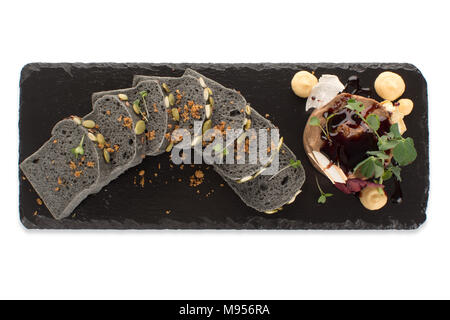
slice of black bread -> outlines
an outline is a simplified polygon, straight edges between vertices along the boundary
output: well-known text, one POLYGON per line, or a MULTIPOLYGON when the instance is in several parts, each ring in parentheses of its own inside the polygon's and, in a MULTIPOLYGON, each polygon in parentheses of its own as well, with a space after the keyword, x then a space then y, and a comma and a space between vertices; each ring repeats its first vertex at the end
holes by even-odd
POLYGON ((292 203, 300 192, 305 179, 305 173, 303 168, 300 164, 294 166, 291 164, 297 160, 295 154, 283 143, 279 153, 279 170, 274 174, 266 175, 266 172, 251 180, 244 183, 238 183, 229 179, 225 178, 225 180, 228 184, 242 200, 244 203, 258 211, 270 214, 274 213, 282 209, 284 205, 292 203))
POLYGON ((126 106, 116 95, 106 95, 96 101, 92 112, 85 116, 82 120, 85 126, 87 121, 91 121, 96 125, 92 128, 92 122, 89 128, 90 133, 96 137, 101 134, 105 141, 98 142, 98 147, 102 149, 103 154, 109 165, 109 173, 101 179, 106 183, 114 179, 129 168, 135 166, 141 162, 145 156, 145 137, 144 130, 139 134, 136 133, 138 122, 143 120, 135 114, 131 108, 126 106))
POLYGON ((214 169, 224 178, 241 183, 251 180, 261 174, 271 163, 277 154, 281 147, 283 139, 276 135, 272 137, 271 131, 277 127, 270 122, 270 121, 261 115, 255 110, 255 109, 251 108, 249 113, 248 111, 248 122, 249 124, 244 132, 236 141, 233 153, 235 157, 233 164, 215 164, 214 169), (260 130, 266 132, 266 140, 261 146, 268 146, 268 158, 259 158, 259 151, 257 158, 251 163, 249 160, 248 153, 244 152, 245 159, 239 159, 239 151, 246 147, 246 140, 255 139, 255 134, 257 135, 260 130))
POLYGON ((136 114, 135 121, 140 119, 146 122, 145 136, 146 142, 146 147, 145 154, 149 156, 157 155, 164 152, 169 142, 166 138, 166 133, 176 125, 169 116, 168 111, 164 104, 164 95, 158 82, 153 80, 148 80, 140 83, 136 86, 132 88, 112 90, 110 91, 97 92, 92 95, 92 101, 93 105, 100 98, 106 95, 116 95, 136 114))
POLYGON ((197 131, 195 131, 196 128, 194 124, 197 121, 204 123, 207 113, 205 107, 205 98, 202 86, 197 78, 189 76, 175 77, 141 76, 134 76, 133 83, 134 86, 138 85, 141 81, 154 80, 158 81, 166 95, 165 100, 166 107, 171 108, 171 116, 173 121, 178 121, 178 126, 175 128, 186 129, 191 136, 192 145, 195 145, 201 142, 201 135, 202 125, 198 126, 197 131))
POLYGON ((90 194, 98 192, 102 186, 100 179, 108 170, 100 150, 95 143, 88 138, 88 130, 70 119, 66 119, 57 123, 52 131, 52 136, 40 149, 23 161, 19 166, 50 212, 57 220, 69 216, 82 200, 90 194), (75 155, 72 150, 81 144, 84 154, 75 155))
POLYGON ((233 89, 227 88, 212 79, 208 78, 196 71, 188 68, 185 71, 184 75, 192 76, 198 79, 205 91, 205 96, 210 93, 212 101, 208 101, 208 103, 211 107, 212 114, 211 118, 212 126, 223 126, 230 129, 237 130, 242 129, 246 122, 246 114, 250 112, 249 107, 244 97, 240 93, 233 89))

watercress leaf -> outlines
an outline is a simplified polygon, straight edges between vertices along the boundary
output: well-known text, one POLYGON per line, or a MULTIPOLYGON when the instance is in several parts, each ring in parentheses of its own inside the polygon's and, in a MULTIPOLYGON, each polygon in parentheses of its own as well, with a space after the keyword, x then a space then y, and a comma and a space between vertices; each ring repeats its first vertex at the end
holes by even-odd
POLYGON ((384 167, 382 162, 380 161, 382 160, 376 160, 378 161, 374 161, 374 177, 376 178, 380 178, 384 173, 384 167))
POLYGON ((374 176, 375 172, 375 162, 373 157, 369 157, 368 159, 357 168, 356 167, 355 171, 358 170, 363 176, 367 178, 371 178, 374 176))
POLYGON ((398 123, 394 123, 396 124, 391 125, 390 129, 390 133, 394 136, 392 137, 398 139, 401 138, 401 133, 400 135, 399 127, 398 123))
POLYGON ((386 140, 388 141, 379 140, 378 144, 379 150, 384 151, 389 150, 394 148, 398 145, 399 141, 400 140, 386 140))
POLYGON ((321 204, 324 204, 326 201, 326 197, 325 195, 321 195, 318 199, 318 200, 317 202, 321 204))
POLYGON ((378 115, 374 114, 370 114, 366 119, 366 120, 370 127, 373 131, 377 131, 380 127, 380 121, 378 115))
POLYGON ((320 121, 317 117, 313 116, 310 120, 309 123, 311 126, 320 126, 320 121))
POLYGON ((385 160, 389 159, 389 156, 385 153, 382 151, 368 151, 367 154, 370 155, 374 156, 380 159, 385 160))
POLYGON ((395 176, 397 180, 401 182, 402 181, 401 176, 401 168, 397 166, 392 166, 391 168, 390 166, 389 172, 392 172, 395 176))
POLYGON ((331 193, 325 193, 324 195, 326 198, 331 197, 334 195, 331 193))
POLYGON ((391 179, 393 174, 391 170, 386 170, 382 176, 382 180, 384 181, 388 181, 387 180, 391 179))
POLYGON ((292 159, 290 161, 290 166, 292 166, 294 168, 299 168, 301 166, 301 162, 300 160, 296 160, 296 161, 292 159))
POLYGON ((393 156, 396 161, 400 166, 404 166, 408 165, 414 161, 416 159, 417 155, 416 148, 415 150, 413 139, 411 138, 407 138, 399 141, 397 145, 393 150, 393 156))

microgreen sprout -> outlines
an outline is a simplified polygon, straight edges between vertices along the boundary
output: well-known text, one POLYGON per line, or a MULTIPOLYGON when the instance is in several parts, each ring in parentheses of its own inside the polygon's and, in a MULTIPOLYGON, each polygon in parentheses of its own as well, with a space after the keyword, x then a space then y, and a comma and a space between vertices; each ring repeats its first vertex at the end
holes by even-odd
POLYGON ((270 177, 269 180, 269 181, 271 180, 285 170, 291 167, 296 168, 300 168, 301 166, 301 161, 299 160, 290 159, 289 164, 280 170, 275 174, 270 177))
POLYGON ((325 193, 321 188, 319 184, 317 176, 316 177, 316 182, 318 189, 319 190, 321 194, 318 199, 317 202, 320 204, 324 204, 328 198, 333 196, 333 194, 329 193, 325 193))
POLYGON ((77 160, 79 155, 84 155, 84 151, 83 146, 85 136, 83 134, 83 136, 78 146, 74 148, 71 149, 72 154, 75 155, 75 156, 77 160))

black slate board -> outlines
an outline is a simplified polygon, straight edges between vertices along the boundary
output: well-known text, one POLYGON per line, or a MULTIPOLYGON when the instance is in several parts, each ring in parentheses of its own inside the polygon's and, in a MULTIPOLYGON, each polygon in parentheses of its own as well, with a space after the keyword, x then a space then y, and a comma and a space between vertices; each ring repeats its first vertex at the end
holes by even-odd
MULTIPOLYGON (((302 192, 294 203, 275 215, 265 215, 246 207, 227 185, 221 187, 222 179, 211 169, 201 166, 206 175, 205 182, 197 188, 188 187, 188 179, 196 169, 189 166, 170 168, 167 155, 146 158, 141 165, 128 171, 97 194, 89 196, 74 212, 72 216, 60 221, 53 219, 44 205, 40 206, 36 203, 37 194, 19 170, 20 189, 19 208, 21 220, 26 228, 35 229, 248 229, 416 229, 425 221, 429 184, 427 86, 424 78, 415 66, 408 64, 331 64, 327 63, 307 64, 132 64, 97 63, 93 64, 59 64, 33 63, 25 66, 22 71, 20 86, 20 114, 19 127, 20 133, 19 158, 20 162, 37 150, 49 137, 53 125, 61 119, 74 114, 83 116, 91 110, 91 93, 99 91, 130 87, 134 74, 180 76, 186 67, 191 67, 226 86, 239 90, 261 114, 270 114, 270 118, 279 128, 287 144, 301 160, 306 170, 306 181, 302 192), (351 75, 359 75, 363 87, 372 87, 376 76, 384 70, 392 70, 404 77, 407 87, 404 96, 412 99, 415 103, 414 112, 406 118, 408 130, 406 135, 414 139, 419 156, 414 164, 402 170, 404 181, 402 185, 405 201, 401 204, 389 204, 379 212, 371 212, 364 209, 357 198, 340 193, 326 178, 317 173, 308 160, 302 146, 302 133, 309 113, 305 112, 305 100, 295 96, 290 89, 290 80, 295 73, 301 69, 314 70, 318 76, 327 73, 337 75, 343 82, 351 75), (335 194, 325 205, 316 204, 318 193, 315 184, 316 175, 324 189, 335 194), (146 182, 144 188, 133 183, 140 170, 145 170, 146 182)), ((387 185, 387 191, 392 190, 393 186, 387 185)))

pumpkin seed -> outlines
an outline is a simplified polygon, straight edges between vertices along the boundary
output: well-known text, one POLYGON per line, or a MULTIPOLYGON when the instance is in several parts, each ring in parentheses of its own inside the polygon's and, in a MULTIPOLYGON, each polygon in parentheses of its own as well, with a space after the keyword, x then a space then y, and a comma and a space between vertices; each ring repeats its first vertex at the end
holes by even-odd
POLYGON ((264 212, 267 214, 272 214, 276 213, 281 209, 273 209, 275 210, 270 210, 264 212))
POLYGON ((164 99, 164 104, 167 110, 170 106, 169 100, 167 96, 165 96, 164 99))
POLYGON ((163 82, 162 87, 166 92, 166 93, 170 93, 170 90, 167 84, 165 82, 164 84, 163 82))
POLYGON ((245 126, 245 130, 249 130, 251 127, 251 121, 252 123, 251 119, 247 119, 245 126))
POLYGON ((245 109, 245 113, 249 116, 251 115, 251 109, 249 105, 246 105, 245 109))
POLYGON ((249 175, 250 176, 247 176, 237 181, 237 183, 240 183, 238 184, 243 183, 249 181, 253 179, 253 176, 249 175))
POLYGON ((206 88, 206 84, 203 78, 201 77, 198 79, 200 84, 203 88, 206 88))
POLYGON ((103 149, 103 152, 104 158, 107 164, 108 163, 110 162, 110 155, 108 151, 105 149, 107 148, 103 149))
POLYGON ((104 136, 100 133, 98 133, 96 137, 97 142, 100 144, 104 145, 106 141, 105 140, 104 136))
POLYGON ((88 138, 92 141, 96 142, 97 140, 96 136, 92 133, 90 132, 88 132, 88 138))
POLYGON ((133 104, 133 108, 134 112, 138 115, 141 114, 141 109, 139 105, 139 102, 134 102, 133 104))
POLYGON ((72 116, 72 119, 76 124, 81 125, 82 121, 81 120, 78 116, 72 116))
POLYGON ((144 132, 146 128, 145 122, 143 120, 139 120, 136 124, 135 129, 135 133, 136 135, 140 135, 140 134, 144 133, 144 132))
POLYGON ((209 95, 210 97, 209 93, 208 88, 205 88, 203 92, 203 96, 205 101, 208 101, 209 95))
POLYGON ((126 101, 128 100, 128 96, 125 94, 118 94, 118 98, 122 101, 126 101))
POLYGON ((173 118, 175 121, 179 121, 180 117, 179 118, 179 113, 178 108, 172 108, 172 114, 173 118))
POLYGON ((302 190, 299 190, 287 203, 288 205, 293 203, 298 195, 300 194, 302 190))
POLYGON ((175 98, 173 94, 174 93, 170 93, 168 96, 168 98, 170 106, 173 106, 175 103, 175 98))
POLYGON ((210 96, 209 99, 209 104, 210 104, 213 109, 214 107, 214 100, 212 96, 210 96))
POLYGON ((174 144, 172 143, 174 142, 169 142, 171 143, 167 146, 166 151, 166 152, 170 152, 172 149, 174 144))
POLYGON ((82 125, 86 128, 91 129, 95 127, 95 122, 92 120, 84 120, 82 123, 82 125))
POLYGON ((208 104, 206 105, 205 106, 205 113, 206 119, 210 119, 212 115, 212 109, 210 105, 208 104))
POLYGON ((210 120, 206 120, 203 125, 202 132, 204 134, 209 130, 212 128, 212 121, 210 120))

